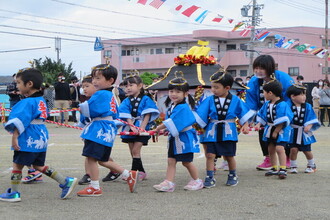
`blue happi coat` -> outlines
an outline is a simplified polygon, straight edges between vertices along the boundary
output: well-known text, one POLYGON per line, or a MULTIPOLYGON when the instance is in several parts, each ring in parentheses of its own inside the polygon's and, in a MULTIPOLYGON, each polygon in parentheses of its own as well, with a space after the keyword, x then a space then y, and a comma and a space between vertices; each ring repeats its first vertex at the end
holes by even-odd
POLYGON ((271 130, 273 126, 279 125, 283 123, 284 124, 282 130, 279 132, 277 142, 289 142, 290 138, 290 133, 291 127, 289 126, 293 118, 293 114, 290 108, 287 104, 286 102, 281 100, 281 101, 276 104, 275 108, 271 109, 268 107, 270 103, 270 101, 266 101, 266 102, 258 112, 257 115, 257 122, 260 123, 265 126, 263 136, 263 141, 268 141, 271 137, 271 130), (270 112, 268 111, 272 111, 273 117, 270 117, 270 112))
POLYGON ((81 135, 82 138, 101 144, 105 146, 112 147, 117 133, 116 123, 114 119, 118 118, 118 107, 114 96, 112 92, 108 90, 100 90, 92 95, 90 99, 80 104, 80 109, 81 113, 84 117, 91 118, 91 122, 85 127, 81 135))
POLYGON ((247 122, 251 121, 255 114, 253 111, 249 110, 245 103, 235 95, 232 95, 230 103, 224 103, 223 107, 226 111, 225 119, 218 121, 218 112, 216 107, 215 102, 218 97, 213 95, 206 98, 201 104, 198 108, 195 113, 196 121, 206 131, 201 136, 200 142, 217 142, 217 136, 218 126, 222 126, 222 141, 238 141, 238 134, 235 121, 238 116, 241 126, 247 122))
POLYGON ((5 124, 5 128, 8 132, 13 133, 16 128, 19 133, 18 140, 18 144, 20 147, 20 151, 31 152, 44 152, 47 150, 48 142, 48 131, 44 123, 47 118, 47 108, 46 103, 43 97, 39 96, 40 97, 29 97, 22 100, 13 106, 11 113, 10 113, 8 122, 5 124))
MULTIPOLYGON (((136 99, 141 99, 136 102, 137 107, 136 105, 134 109, 131 103, 131 99, 134 97, 128 97, 124 100, 123 101, 119 107, 119 117, 123 120, 132 119, 134 123, 135 126, 140 127, 141 124, 145 115, 147 114, 151 114, 150 117, 149 121, 145 128, 145 130, 149 130, 150 129, 150 125, 154 120, 158 118, 159 114, 159 111, 157 107, 155 102, 148 96, 146 95, 136 97, 136 99), (135 117, 133 116, 136 115, 135 117)), ((135 138, 137 136, 132 136, 124 135, 120 137, 123 138, 127 139, 131 138, 135 138)), ((128 131, 130 130, 130 126, 126 125, 123 126, 123 131, 128 131)))
MULTIPOLYGON (((250 110, 258 111, 262 106, 265 102, 263 99, 263 92, 262 94, 263 88, 263 81, 259 79, 255 76, 253 76, 247 85, 249 88, 246 92, 246 103, 250 110)), ((289 100, 289 99, 286 94, 287 89, 292 85, 293 80, 287 73, 276 70, 275 71, 275 77, 282 85, 283 90, 282 95, 282 96, 285 101, 289 100)))
POLYGON ((312 106, 308 102, 301 106, 300 114, 296 111, 296 107, 292 101, 288 101, 287 103, 290 109, 293 111, 294 117, 291 123, 290 139, 289 143, 292 144, 306 145, 311 144, 316 142, 316 140, 313 134, 313 130, 314 131, 321 127, 320 126, 320 122, 319 122, 315 113, 312 106), (311 124, 312 124, 312 127, 308 133, 307 133, 303 131, 304 127, 311 124))
POLYGON ((192 126, 196 121, 194 115, 191 110, 188 104, 184 102, 180 104, 175 105, 173 109, 170 108, 163 123, 169 131, 169 141, 174 136, 174 154, 197 153, 199 152, 199 144, 196 132, 192 126))

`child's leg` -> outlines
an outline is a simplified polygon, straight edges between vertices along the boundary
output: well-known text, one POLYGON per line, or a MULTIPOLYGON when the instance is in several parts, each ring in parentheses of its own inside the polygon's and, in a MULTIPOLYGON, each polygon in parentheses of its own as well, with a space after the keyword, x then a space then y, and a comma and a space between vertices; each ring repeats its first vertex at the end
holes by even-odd
POLYGON ((207 176, 211 178, 213 178, 214 174, 214 160, 216 156, 215 154, 211 153, 207 153, 206 156, 206 164, 207 176))
POLYGON ((228 162, 229 171, 235 171, 236 173, 236 161, 234 156, 224 156, 224 160, 228 162))
POLYGON ((313 156, 312 151, 303 151, 303 152, 305 155, 307 160, 312 160, 313 158, 313 156))
POLYGON ((171 181, 169 182, 173 182, 175 177, 176 169, 176 164, 177 162, 175 158, 168 158, 168 163, 166 176, 166 180, 171 181))
POLYGON ((46 166, 39 166, 33 165, 34 168, 39 171, 53 179, 59 183, 63 185, 66 183, 66 177, 57 172, 56 170, 50 167, 46 166))
POLYGON ((286 169, 286 156, 284 146, 278 145, 276 147, 276 153, 278 157, 281 170, 282 169, 286 169))
POLYGON ((143 144, 142 142, 134 142, 132 148, 130 148, 131 150, 131 154, 133 159, 132 164, 132 170, 138 170, 142 172, 145 172, 142 162, 141 157, 141 151, 143 144))
POLYGON ((275 145, 273 143, 269 143, 268 148, 270 160, 270 162, 273 168, 275 168, 277 171, 277 162, 276 149, 275 145))
POLYGON ((292 165, 289 165, 293 168, 297 168, 298 166, 297 167, 297 162, 298 148, 296 147, 292 147, 290 150, 290 164, 292 165))
POLYGON ((191 162, 182 162, 182 165, 186 167, 189 173, 192 178, 192 179, 196 180, 199 179, 198 174, 198 170, 195 165, 191 162))
POLYGON ((18 192, 19 185, 21 181, 22 177, 22 172, 24 165, 20 165, 20 164, 13 163, 13 168, 11 176, 11 191, 14 192, 18 192))
MULTIPOLYGON (((312 168, 315 172, 316 168, 316 167, 312 152, 313 151, 303 151, 303 152, 305 155, 308 162, 307 166, 307 170, 309 168, 312 168)), ((307 171, 308 170, 304 171, 307 172, 307 171)))

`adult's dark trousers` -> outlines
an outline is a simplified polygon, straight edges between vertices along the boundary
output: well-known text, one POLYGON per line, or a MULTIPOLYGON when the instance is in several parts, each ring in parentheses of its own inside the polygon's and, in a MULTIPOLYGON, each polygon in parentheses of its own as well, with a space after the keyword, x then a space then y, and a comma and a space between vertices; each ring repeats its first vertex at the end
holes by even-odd
POLYGON ((325 119, 325 111, 327 111, 328 119, 330 125, 330 105, 320 105, 320 120, 322 124, 323 124, 323 123, 325 119))

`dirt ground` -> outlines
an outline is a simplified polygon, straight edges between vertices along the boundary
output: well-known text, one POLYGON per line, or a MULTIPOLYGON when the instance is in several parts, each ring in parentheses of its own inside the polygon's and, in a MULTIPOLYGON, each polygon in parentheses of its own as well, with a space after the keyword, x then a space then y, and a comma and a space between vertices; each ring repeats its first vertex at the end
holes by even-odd
MULTIPOLYGON (((0 207, 1 219, 112 219, 330 219, 330 190, 329 186, 330 162, 329 157, 330 127, 323 127, 316 132, 317 141, 312 147, 318 170, 313 174, 303 174, 307 162, 302 152, 298 156, 299 174, 290 174, 286 180, 280 180, 275 177, 265 177, 263 171, 258 171, 254 168, 263 160, 262 155, 257 139, 257 132, 252 132, 248 135, 240 135, 237 153, 237 169, 240 183, 235 187, 226 186, 227 173, 219 169, 216 174, 217 184, 215 188, 191 192, 182 190, 189 180, 189 175, 181 164, 177 165, 176 190, 172 193, 163 193, 155 192, 152 186, 162 181, 165 177, 167 153, 167 137, 160 137, 159 142, 150 144, 143 148, 142 155, 143 163, 148 175, 148 179, 138 183, 137 193, 129 193, 127 184, 123 181, 100 183, 104 193, 101 197, 89 198, 78 198, 75 193, 85 186, 77 186, 68 200, 59 200, 60 190, 57 183, 48 177, 44 177, 43 183, 33 184, 22 184, 20 187, 22 202, 12 204, 1 202, 0 207)), ((50 137, 46 163, 66 175, 81 178, 84 173, 84 159, 81 155, 83 143, 79 137, 81 131, 68 128, 57 128, 53 125, 48 125, 50 137)), ((10 172, 12 160, 12 152, 9 148, 11 137, 1 126, 0 131, 0 189, 3 193, 10 185, 10 172)), ((118 136, 111 155, 119 164, 128 169, 131 167, 131 160, 127 145, 121 143, 118 136)), ((205 178, 205 158, 202 153, 195 155, 195 163, 199 169, 201 178, 205 178)), ((100 168, 101 179, 108 171, 104 168, 100 168)), ((23 170, 25 175, 27 170, 23 170)))

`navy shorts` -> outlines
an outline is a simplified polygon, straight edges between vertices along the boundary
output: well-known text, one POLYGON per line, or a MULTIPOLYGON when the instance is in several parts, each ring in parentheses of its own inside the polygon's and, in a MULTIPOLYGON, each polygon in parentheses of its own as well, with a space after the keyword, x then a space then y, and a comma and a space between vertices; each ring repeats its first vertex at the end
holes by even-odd
POLYGON ((30 152, 18 151, 14 151, 13 162, 17 164, 29 166, 33 165, 40 166, 45 166, 46 152, 30 152))
POLYGON ((216 155, 216 157, 225 156, 236 156, 236 141, 222 141, 220 142, 208 142, 206 143, 207 147, 207 153, 211 153, 216 155))
POLYGON ((172 158, 176 159, 177 162, 191 162, 193 161, 194 153, 177 154, 176 156, 174 153, 174 138, 172 137, 169 142, 168 154, 168 158, 172 158))
POLYGON ((287 148, 298 148, 299 151, 304 151, 302 152, 307 151, 311 151, 311 144, 305 145, 293 144, 289 144, 288 143, 287 148))
POLYGON ((142 142, 143 146, 149 145, 148 144, 148 140, 152 137, 150 136, 136 136, 133 138, 123 138, 122 141, 124 143, 142 142))
POLYGON ((271 142, 272 143, 276 146, 284 146, 282 147, 286 148, 288 144, 287 142, 278 142, 275 140, 270 140, 266 141, 266 142, 268 146, 271 142))
POLYGON ((108 147, 98 143, 88 140, 85 139, 84 144, 85 142, 82 155, 86 157, 88 157, 95 158, 96 160, 105 162, 109 160, 112 148, 113 147, 108 147))

